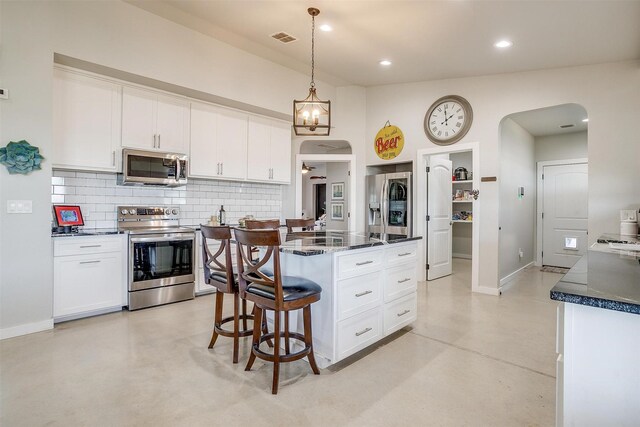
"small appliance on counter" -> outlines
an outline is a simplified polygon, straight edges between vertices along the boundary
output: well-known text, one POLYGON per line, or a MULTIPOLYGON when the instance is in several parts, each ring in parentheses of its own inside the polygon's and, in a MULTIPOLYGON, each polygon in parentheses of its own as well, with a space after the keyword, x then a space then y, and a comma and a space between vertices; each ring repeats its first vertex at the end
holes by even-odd
POLYGON ((76 233, 79 226, 84 226, 83 218, 80 206, 74 205, 53 205, 54 227, 52 231, 58 233, 76 233))
POLYGON ((620 210, 620 235, 625 236, 638 236, 638 212, 635 210, 620 210))

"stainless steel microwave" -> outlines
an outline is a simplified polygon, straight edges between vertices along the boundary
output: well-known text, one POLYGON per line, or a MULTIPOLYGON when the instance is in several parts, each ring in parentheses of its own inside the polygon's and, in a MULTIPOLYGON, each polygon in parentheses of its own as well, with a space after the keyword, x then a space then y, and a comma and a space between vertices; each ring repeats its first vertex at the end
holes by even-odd
POLYGON ((117 183, 123 185, 145 185, 168 186, 172 187, 186 185, 187 183, 187 156, 183 154, 149 151, 130 149, 123 149, 123 172, 118 174, 117 183))

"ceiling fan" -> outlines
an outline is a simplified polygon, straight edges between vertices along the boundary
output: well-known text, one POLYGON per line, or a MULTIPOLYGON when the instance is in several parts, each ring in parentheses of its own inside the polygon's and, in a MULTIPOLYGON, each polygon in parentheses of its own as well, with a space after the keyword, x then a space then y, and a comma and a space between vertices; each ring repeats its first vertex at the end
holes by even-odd
POLYGON ((303 161, 303 163, 301 171, 304 175, 305 174, 315 169, 316 167, 311 166, 307 166, 303 161))

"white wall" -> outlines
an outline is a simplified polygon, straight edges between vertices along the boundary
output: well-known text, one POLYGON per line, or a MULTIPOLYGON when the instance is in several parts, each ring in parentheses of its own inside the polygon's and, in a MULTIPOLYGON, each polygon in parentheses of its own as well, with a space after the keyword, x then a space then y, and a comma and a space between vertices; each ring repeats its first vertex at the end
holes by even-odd
MULTIPOLYGON (((569 103, 579 103, 589 114, 589 237, 592 242, 600 233, 618 229, 617 215, 611 215, 619 210, 640 207, 640 170, 637 166, 637 160, 640 156, 637 127, 637 114, 640 103, 640 61, 625 62, 458 79, 391 85, 368 88, 366 94, 366 124, 365 157, 370 164, 379 163, 368 141, 372 141, 381 125, 388 120, 402 129, 406 140, 404 149, 398 161, 414 160, 418 149, 435 147, 424 135, 423 118, 430 104, 440 97, 449 94, 460 94, 471 103, 474 113, 474 121, 469 132, 460 142, 478 141, 480 148, 480 171, 473 171, 484 177, 496 176, 500 182, 500 167, 499 128, 501 120, 509 114, 569 103), (610 188, 617 188, 613 194, 610 188)), ((480 185, 480 286, 497 288, 498 284, 498 182, 485 182, 480 185)))
POLYGON ((327 185, 326 189, 327 193, 326 201, 327 205, 327 213, 326 230, 349 230, 348 224, 349 200, 350 189, 349 188, 348 163, 342 162, 330 162, 326 164, 326 181, 327 185), (332 203, 343 203, 344 220, 331 220, 332 203), (332 197, 332 183, 344 183, 344 200, 334 200, 332 197))
POLYGON ((534 137, 519 125, 511 119, 507 118, 501 124, 500 145, 501 160, 500 165, 499 198, 500 202, 499 211, 499 224, 501 228, 499 239, 499 277, 502 279, 533 261, 534 257, 534 242, 536 194, 535 147, 534 137), (522 199, 518 199, 518 189, 523 186, 526 194, 522 199), (519 259, 519 250, 523 251, 524 257, 519 259))
MULTIPOLYGON (((18 331, 36 330, 51 325, 52 305, 52 261, 50 232, 52 123, 52 69, 54 52, 93 63, 244 103, 274 112, 274 115, 290 114, 292 100, 306 93, 309 77, 252 55, 122 2, 33 1, 25 2, 1 1, 0 6, 0 38, 2 42, 2 60, 0 66, 0 84, 10 90, 11 100, 0 100, 0 142, 3 146, 10 140, 26 139, 39 148, 46 159, 41 170, 26 176, 9 175, 5 168, 0 168, 0 206, 5 207, 7 199, 33 199, 33 214, 7 215, 4 209, 0 209, 0 221, 2 228, 0 271, 0 335, 6 336, 18 331)), ((316 81, 319 94, 332 100, 339 111, 335 87, 316 81)), ((356 134, 364 132, 364 123, 356 123, 356 134)), ((349 122, 336 121, 342 126, 350 126, 349 122)), ((353 132, 342 129, 343 133, 353 137, 353 132)))
POLYGON ((587 130, 583 132, 578 132, 538 137, 535 137, 535 161, 563 160, 567 159, 588 158, 587 130))

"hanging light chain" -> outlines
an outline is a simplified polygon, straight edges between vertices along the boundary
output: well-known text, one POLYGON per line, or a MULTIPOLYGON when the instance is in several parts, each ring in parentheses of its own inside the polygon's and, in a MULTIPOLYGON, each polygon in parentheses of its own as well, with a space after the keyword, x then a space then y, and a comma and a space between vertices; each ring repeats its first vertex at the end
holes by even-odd
POLYGON ((311 72, 311 81, 310 85, 312 88, 315 87, 314 76, 314 70, 315 64, 314 59, 315 41, 314 43, 315 35, 315 14, 312 14, 312 31, 311 62, 312 69, 311 72))

